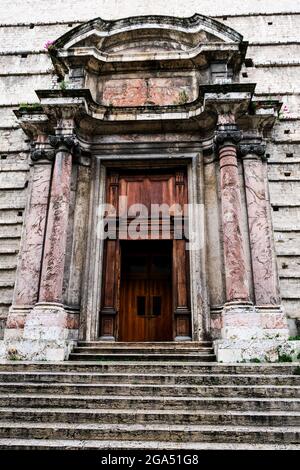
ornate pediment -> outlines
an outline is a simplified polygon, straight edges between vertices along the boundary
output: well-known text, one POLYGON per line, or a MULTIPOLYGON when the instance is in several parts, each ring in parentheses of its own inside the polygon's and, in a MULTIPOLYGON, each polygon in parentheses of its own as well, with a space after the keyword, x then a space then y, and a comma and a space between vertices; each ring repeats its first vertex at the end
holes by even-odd
POLYGON ((241 42, 243 37, 231 28, 210 18, 197 14, 189 18, 181 18, 162 16, 145 16, 135 17, 112 21, 107 21, 100 18, 94 19, 85 24, 81 25, 64 35, 56 41, 57 46, 66 49, 77 47, 96 47, 98 50, 108 54, 117 54, 121 52, 134 50, 142 52, 175 51, 186 51, 195 47, 201 43, 216 42, 241 42))
POLYGON ((221 82, 226 83, 236 82, 245 54, 247 45, 240 34, 228 27, 210 18, 196 14, 189 18, 180 18, 161 16, 151 16, 135 17, 113 21, 108 21, 98 18, 75 28, 56 40, 49 51, 51 55, 58 75, 68 83, 68 88, 88 88, 95 102, 108 106, 120 106, 175 105, 194 101, 198 96, 199 85, 221 82))
POLYGON ((189 18, 178 18, 162 16, 148 16, 136 17, 112 21, 108 21, 98 18, 77 27, 65 34, 54 43, 55 53, 55 63, 59 71, 66 70, 75 65, 83 64, 93 72, 117 71, 136 67, 131 63, 139 63, 139 67, 148 67, 155 62, 157 67, 168 68, 177 68, 180 61, 181 66, 192 68, 196 66, 205 67, 212 61, 232 62, 232 68, 239 68, 241 55, 245 52, 245 44, 241 35, 232 29, 210 18, 196 14, 189 18))
MULTIPOLYGON (((138 17, 114 21, 106 21, 98 18, 75 28, 57 40, 49 50, 58 74, 64 78, 64 87, 58 85, 50 90, 38 90, 37 94, 45 115, 58 122, 71 116, 82 135, 111 134, 120 132, 141 133, 189 132, 204 136, 211 135, 215 126, 223 120, 227 122, 229 114, 243 127, 264 128, 273 124, 275 117, 273 110, 258 114, 260 107, 256 107, 257 113, 250 106, 256 84, 239 84, 239 73, 246 51, 246 44, 240 34, 218 22, 200 15, 189 18, 176 18, 156 16, 138 17)), ((26 127, 32 118, 22 113, 22 121, 26 127)))

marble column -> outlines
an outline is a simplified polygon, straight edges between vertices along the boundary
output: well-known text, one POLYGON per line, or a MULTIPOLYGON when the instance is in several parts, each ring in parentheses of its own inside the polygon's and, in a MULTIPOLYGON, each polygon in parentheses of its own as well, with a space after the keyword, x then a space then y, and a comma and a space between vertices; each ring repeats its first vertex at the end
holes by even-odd
POLYGON ((67 136, 51 136, 50 141, 51 145, 55 148, 56 154, 53 172, 46 233, 39 297, 39 303, 62 303, 63 283, 67 237, 69 210, 71 187, 72 163, 72 157, 75 147, 75 142, 73 137, 67 136))
POLYGON ((24 328, 24 335, 23 354, 29 359, 63 360, 67 358, 74 340, 70 337, 68 325, 68 314, 63 305, 63 282, 67 241, 67 232, 69 217, 69 209, 71 189, 72 161, 74 155, 78 149, 74 136, 61 134, 49 137, 49 141, 55 150, 55 157, 49 201, 42 265, 38 302, 27 317, 24 328))
POLYGON ((16 338, 22 336, 27 313, 29 313, 38 300, 39 284, 46 223, 49 193, 52 169, 52 162, 54 158, 54 152, 45 145, 45 136, 40 136, 31 155, 33 163, 31 171, 28 200, 25 214, 21 245, 18 264, 12 305, 7 320, 5 335, 6 339, 15 337, 16 338))
POLYGON ((250 301, 250 296, 247 275, 247 264, 245 250, 245 244, 242 226, 242 205, 238 170, 237 153, 237 145, 242 136, 235 124, 226 124, 218 126, 215 139, 218 150, 220 169, 221 202, 224 256, 225 269, 226 303, 242 302, 246 303, 250 301))
POLYGON ((268 207, 267 181, 266 164, 263 158, 265 147, 260 141, 253 143, 244 143, 239 147, 243 158, 243 164, 245 184, 251 254, 255 299, 256 306, 272 306, 280 304, 279 285, 277 270, 275 250, 272 233, 272 224, 268 207))

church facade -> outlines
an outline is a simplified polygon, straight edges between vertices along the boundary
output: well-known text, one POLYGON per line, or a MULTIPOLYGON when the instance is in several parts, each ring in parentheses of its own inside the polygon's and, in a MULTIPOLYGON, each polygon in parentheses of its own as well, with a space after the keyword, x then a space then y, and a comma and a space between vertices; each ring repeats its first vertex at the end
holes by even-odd
MULTIPOLYGON (((285 348, 289 337, 297 334, 299 312, 297 267, 299 257, 297 240, 297 194, 290 200, 284 189, 278 193, 279 179, 274 192, 273 174, 282 175, 289 189, 291 174, 297 174, 297 153, 286 151, 287 143, 278 142, 286 138, 296 149, 297 117, 286 111, 283 97, 278 93, 261 93, 259 81, 244 80, 258 58, 250 57, 247 37, 220 20, 197 13, 189 17, 145 14, 121 19, 84 21, 45 45, 45 55, 52 65, 52 82, 47 86, 34 87, 37 102, 26 102, 12 109, 20 138, 27 147, 26 162, 29 166, 17 266, 13 278, 13 289, 7 305, 0 349, 2 356, 33 360, 65 360, 78 340, 112 342, 190 342, 213 341, 218 361, 277 360, 280 348, 285 348), (277 236, 280 223, 283 227, 280 234, 296 234, 291 250, 282 256, 277 236), (282 276, 283 270, 290 273, 290 266, 294 266, 288 288, 282 276), (291 295, 291 301, 286 301, 286 289, 291 295), (290 129, 295 123, 295 130, 292 138, 290 129)), ((12 209, 4 208, 3 217, 16 217, 12 209)))

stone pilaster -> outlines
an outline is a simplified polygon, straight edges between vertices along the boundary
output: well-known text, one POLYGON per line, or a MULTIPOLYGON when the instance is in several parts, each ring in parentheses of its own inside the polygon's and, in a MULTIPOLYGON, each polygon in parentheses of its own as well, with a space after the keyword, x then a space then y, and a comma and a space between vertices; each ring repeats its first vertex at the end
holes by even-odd
POLYGON ((72 136, 53 136, 49 139, 51 145, 55 148, 56 154, 53 172, 47 226, 42 269, 39 296, 39 302, 62 303, 62 292, 66 245, 71 185, 72 163, 72 156, 76 148, 76 142, 72 136))
POLYGON ((280 292, 275 249, 272 231, 272 223, 270 215, 269 206, 267 172, 267 164, 264 158, 265 144, 259 139, 253 139, 250 141, 244 141, 240 146, 240 152, 242 157, 243 163, 248 221, 251 256, 254 290, 255 303, 256 307, 261 313, 261 322, 262 328, 276 334, 286 333, 287 325, 285 316, 280 305, 280 292))
POLYGON ((38 300, 39 284, 46 223, 52 167, 52 163, 54 159, 54 151, 49 148, 45 135, 40 135, 32 149, 31 157, 33 164, 31 168, 31 172, 28 199, 25 215, 19 259, 17 269, 13 300, 8 316, 5 333, 5 340, 9 341, 22 337, 26 316, 34 306, 38 300))
POLYGON ((219 159, 220 171, 221 216, 223 239, 226 301, 221 314, 221 339, 215 342, 217 356, 219 360, 232 362, 236 360, 236 347, 260 334, 260 318, 251 301, 248 280, 248 270, 245 246, 246 241, 242 223, 242 203, 240 181, 237 156, 238 144, 242 138, 242 134, 232 119, 231 122, 219 125, 216 132, 215 139, 219 159))
POLYGON ((66 358, 73 343, 69 338, 68 323, 68 315, 63 305, 63 277, 64 273, 70 198, 71 186, 72 162, 73 158, 78 152, 79 146, 67 126, 59 128, 57 135, 49 137, 49 141, 55 152, 55 157, 52 178, 43 256, 38 302, 27 317, 24 329, 24 335, 23 354, 29 358, 55 360, 62 360, 66 358))
POLYGON ((262 360, 276 360, 279 349, 288 336, 285 317, 279 305, 279 298, 277 272, 275 262, 275 253, 271 237, 271 222, 268 209, 266 178, 266 171, 262 157, 264 150, 262 146, 253 144, 246 146, 244 142, 240 149, 243 156, 244 176, 251 257, 252 266, 247 266, 247 260, 244 249, 247 239, 243 237, 241 221, 242 211, 237 162, 237 145, 241 137, 233 125, 219 126, 216 136, 220 163, 221 196, 226 292, 226 301, 221 316, 221 339, 214 342, 218 361, 233 362, 255 358, 262 360), (255 298, 251 300, 247 279, 247 273, 252 270, 255 298))

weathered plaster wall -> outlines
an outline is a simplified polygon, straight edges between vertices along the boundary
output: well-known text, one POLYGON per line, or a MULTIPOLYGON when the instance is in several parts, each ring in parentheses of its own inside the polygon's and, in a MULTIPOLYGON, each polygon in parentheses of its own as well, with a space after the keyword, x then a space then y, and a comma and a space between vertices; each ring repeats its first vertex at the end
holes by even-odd
POLYGON ((247 2, 238 0, 198 0, 165 2, 165 0, 156 0, 148 4, 141 0, 55 0, 51 2, 44 0, 1 0, 0 9, 0 328, 4 323, 12 297, 17 256, 19 247, 25 203, 29 164, 29 142, 18 125, 12 110, 24 102, 37 102, 34 89, 50 87, 53 79, 51 62, 43 47, 46 41, 55 39, 78 24, 99 16, 109 19, 146 14, 162 14, 178 16, 189 16, 196 12, 211 16, 239 31, 249 43, 247 57, 253 60, 254 65, 243 69, 242 82, 258 82, 256 93, 260 96, 280 99, 284 102, 283 117, 277 124, 273 133, 273 142, 268 146, 270 191, 271 202, 274 207, 272 212, 283 300, 290 318, 300 318, 300 134, 299 130, 300 110, 300 41, 299 37, 300 21, 300 8, 298 0, 252 0, 247 2))

